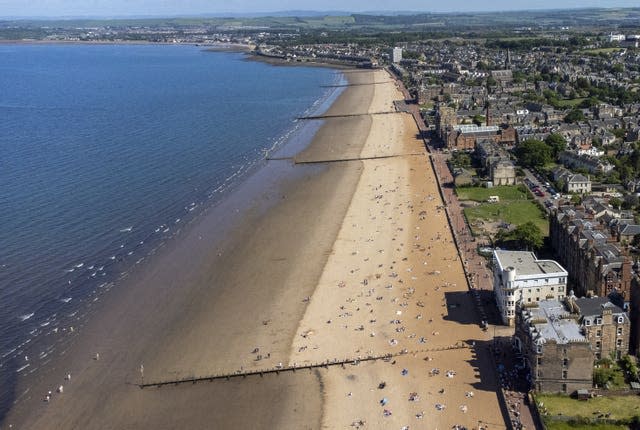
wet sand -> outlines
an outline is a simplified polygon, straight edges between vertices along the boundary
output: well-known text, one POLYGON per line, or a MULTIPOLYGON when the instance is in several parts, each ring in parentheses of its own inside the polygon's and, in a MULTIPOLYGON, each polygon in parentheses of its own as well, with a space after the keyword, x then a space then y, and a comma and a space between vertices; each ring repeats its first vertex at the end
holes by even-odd
MULTIPOLYGON (((459 423, 472 427, 480 420, 494 424, 501 421, 492 372, 482 349, 489 338, 478 327, 457 254, 422 142, 416 139, 417 128, 408 114, 392 113, 327 119, 309 148, 296 157, 304 161, 362 157, 367 160, 292 166, 291 161, 273 161, 226 201, 211 210, 123 284, 108 295, 88 325, 79 329, 74 345, 52 363, 4 420, 16 429, 193 428, 347 428, 361 420, 370 428, 396 428, 423 423, 439 429, 459 423), (406 348, 409 353, 394 360, 268 376, 141 389, 140 364, 144 365, 144 381, 178 378, 327 360, 399 352, 406 348), (54 394, 50 403, 41 401, 45 393, 64 383, 64 394, 54 394), (436 402, 447 406, 443 412, 435 408, 436 402), (378 402, 384 397, 389 402, 383 407, 378 402), (465 348, 439 350, 453 345, 465 348), (437 367, 441 373, 428 376, 437 367), (63 381, 69 371, 72 381, 63 381)), ((400 96, 394 83, 349 86, 326 114, 377 113, 392 110, 392 101, 400 96)), ((352 85, 391 80, 384 70, 346 73, 352 85)))
MULTIPOLYGON (((76 328, 77 338, 73 345, 38 375, 39 381, 27 381, 32 388, 25 395, 23 387, 17 386, 19 401, 4 422, 16 428, 125 428, 129 427, 170 428, 185 424, 204 429, 213 418, 221 429, 232 426, 274 428, 282 421, 297 429, 321 420, 321 392, 319 382, 313 375, 292 380, 264 379, 261 392, 251 384, 238 385, 229 397, 227 385, 209 384, 192 391, 182 388, 154 392, 139 389, 134 383, 140 382, 140 364, 144 365, 145 380, 236 371, 241 368, 262 368, 288 361, 291 343, 306 306, 302 299, 312 293, 332 247, 361 172, 360 164, 295 166, 287 160, 271 162, 220 205, 210 210, 177 240, 158 253, 153 260, 108 294, 87 326, 76 328), (51 403, 42 402, 44 395, 59 385, 65 386, 63 395, 54 394, 51 403), (258 362, 251 353, 257 346, 270 358, 258 362), (192 406, 191 410, 181 410, 178 400, 192 406), (71 371, 72 381, 63 380, 71 371)), ((371 86, 358 86, 355 92, 345 91, 331 107, 369 105, 373 92, 371 86)), ((341 135, 355 145, 364 143, 364 138, 351 130, 349 123, 343 123, 341 135)), ((372 78, 365 73, 350 77, 351 82, 364 82, 372 78)), ((321 134, 311 145, 323 145, 321 134)))

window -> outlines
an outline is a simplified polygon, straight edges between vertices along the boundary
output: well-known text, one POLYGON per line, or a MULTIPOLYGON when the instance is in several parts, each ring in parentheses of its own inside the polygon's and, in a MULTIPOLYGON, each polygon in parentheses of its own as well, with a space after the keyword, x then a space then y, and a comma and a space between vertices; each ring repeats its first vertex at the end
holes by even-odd
POLYGON ((618 327, 617 330, 617 336, 622 336, 623 332, 623 328, 622 327, 618 327))
POLYGON ((617 321, 619 324, 623 324, 624 322, 624 317, 622 316, 618 316, 617 321))
POLYGON ((591 326, 591 322, 592 323, 590 319, 586 319, 584 320, 585 326, 591 326))
POLYGON ((543 361, 542 357, 538 356, 537 359, 537 365, 542 365, 543 361))
POLYGON ((602 336, 602 332, 599 328, 597 331, 596 329, 596 337, 600 337, 602 336))
POLYGON ((530 304, 531 300, 531 297, 529 297, 528 299, 527 297, 527 302, 529 302, 530 304))
MULTIPOLYGON (((564 286, 559 286, 558 289, 559 292, 563 292, 564 290, 564 286)), ((562 283, 562 278, 561 281, 562 283)))
POLYGON ((563 367, 567 367, 569 362, 567 358, 564 358, 563 361, 563 367))
POLYGON ((567 379, 568 373, 568 371, 567 370, 563 370, 562 373, 562 379, 567 379))
POLYGON ((549 283, 549 279, 547 278, 545 278, 545 283, 549 283))
POLYGON ((599 350, 601 347, 601 343, 600 341, 596 341, 595 347, 599 350))
POLYGON ((598 325, 602 325, 602 318, 598 317, 597 317, 595 321, 595 324, 598 325))
POLYGON ((554 287, 551 287, 550 290, 553 291, 554 291, 554 287))
POLYGON ((596 352, 595 355, 595 359, 597 360, 601 359, 601 355, 600 352, 596 352))
POLYGON ((617 348, 621 348, 623 344, 623 340, 620 338, 619 337, 616 341, 616 346, 617 348))
POLYGON ((540 298, 538 297, 536 297, 536 302, 539 302, 540 300, 540 298))

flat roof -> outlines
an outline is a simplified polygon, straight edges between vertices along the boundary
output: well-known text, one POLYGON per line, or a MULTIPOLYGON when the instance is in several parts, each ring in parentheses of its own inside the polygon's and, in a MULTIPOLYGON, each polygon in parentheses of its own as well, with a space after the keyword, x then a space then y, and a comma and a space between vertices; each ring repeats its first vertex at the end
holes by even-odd
POLYGON ((567 272, 560 264, 553 260, 538 260, 533 252, 523 251, 513 251, 495 250, 494 255, 497 260, 501 270, 511 267, 516 268, 516 278, 520 276, 543 275, 548 274, 563 275, 567 275, 567 272))
MULTIPOLYGON (((562 303, 556 300, 545 300, 538 302, 538 307, 528 308, 523 311, 523 315, 527 320, 540 321, 533 324, 533 326, 540 337, 545 340, 552 340, 559 344, 565 344, 570 342, 583 341, 587 341, 586 337, 582 334, 580 326, 576 320, 572 318, 564 318, 570 315, 562 303)), ((538 335, 531 335, 535 340, 538 335)))

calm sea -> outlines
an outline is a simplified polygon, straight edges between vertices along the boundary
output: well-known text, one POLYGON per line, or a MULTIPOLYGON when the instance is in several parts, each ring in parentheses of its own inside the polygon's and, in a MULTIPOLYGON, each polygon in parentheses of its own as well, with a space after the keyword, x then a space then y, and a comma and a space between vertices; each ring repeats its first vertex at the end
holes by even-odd
POLYGON ((115 285, 123 273, 144 262, 158 245, 174 235, 205 207, 211 205, 264 162, 265 155, 299 133, 304 126, 294 118, 315 111, 336 92, 326 87, 343 81, 342 75, 325 68, 279 67, 243 60, 243 54, 208 52, 193 46, 0 45, 0 381, 10 381, 36 371, 51 359, 74 325, 79 325, 94 300, 115 285))

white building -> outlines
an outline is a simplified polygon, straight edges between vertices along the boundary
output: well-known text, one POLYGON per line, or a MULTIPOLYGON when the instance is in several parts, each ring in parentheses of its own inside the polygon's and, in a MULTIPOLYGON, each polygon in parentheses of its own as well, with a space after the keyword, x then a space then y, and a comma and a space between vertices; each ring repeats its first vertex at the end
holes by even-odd
POLYGON ((624 34, 614 34, 612 31, 609 36, 609 42, 612 42, 616 41, 620 42, 621 41, 625 41, 626 37, 624 34))
POLYGON ((391 51, 391 57, 392 63, 399 63, 402 59, 402 55, 403 51, 401 47, 394 47, 391 51))
POLYGON ((493 269, 494 279, 493 284, 497 305, 504 323, 510 326, 514 324, 516 305, 519 301, 525 307, 530 303, 535 303, 542 300, 553 299, 561 300, 565 297, 568 272, 554 260, 538 260, 534 253, 526 251, 511 251, 495 250, 493 257, 493 269))

